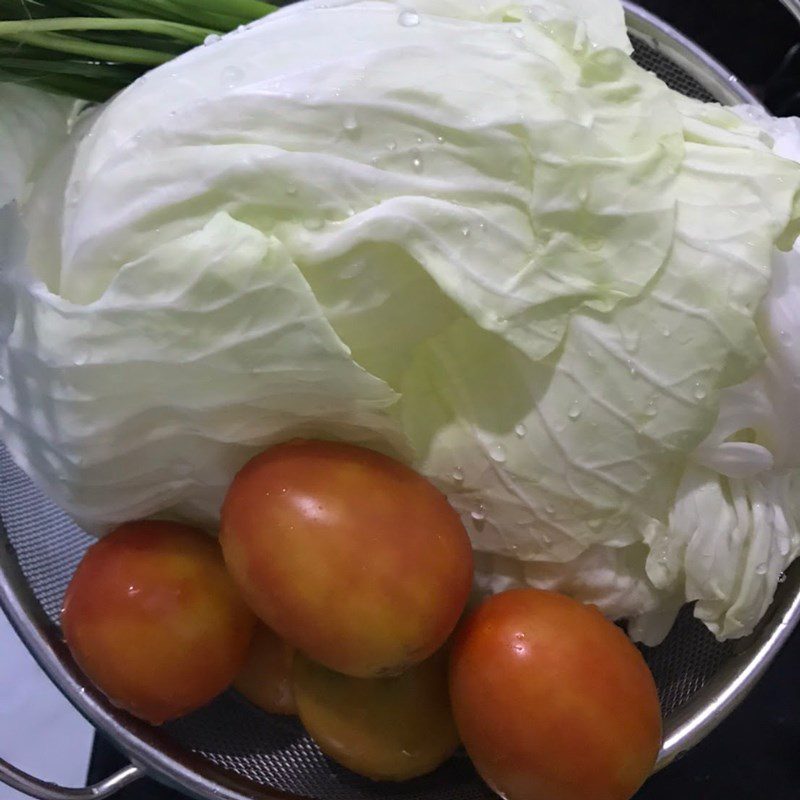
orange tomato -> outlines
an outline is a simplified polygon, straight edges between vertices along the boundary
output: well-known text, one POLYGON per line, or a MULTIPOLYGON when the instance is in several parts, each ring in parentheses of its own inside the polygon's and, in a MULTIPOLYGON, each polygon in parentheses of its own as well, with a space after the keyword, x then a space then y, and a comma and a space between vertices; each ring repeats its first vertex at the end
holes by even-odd
POLYGON ((472 584, 472 556, 469 540, 458 516, 438 489, 403 464, 371 450, 345 444, 317 441, 297 440, 272 448, 250 461, 236 476, 223 504, 220 540, 228 567, 250 606, 263 621, 297 649, 334 670, 359 677, 395 674, 429 656, 445 642, 460 616, 472 584))
POLYGON ((234 681, 233 687, 253 703, 269 713, 289 715, 296 713, 291 677, 294 649, 267 627, 260 624, 256 630, 246 662, 234 681))
POLYGON ((114 704, 154 724, 178 717, 207 703, 230 684, 247 655, 255 620, 227 573, 217 541, 193 528, 170 522, 144 521, 125 524, 89 548, 68 586, 61 621, 66 642, 80 668, 114 704))
POLYGON ((300 717, 308 732, 327 756, 355 772, 375 780, 406 780, 432 771, 451 755, 457 746, 458 740, 448 698, 446 653, 440 652, 398 676, 366 679, 347 676, 331 671, 299 654, 294 662, 294 689, 300 717))
POLYGON ((631 797, 652 771, 659 750, 661 735, 660 709, 654 680, 643 658, 622 630, 604 618, 594 606, 586 606, 560 594, 529 589, 509 591, 489 598, 467 619, 456 635, 450 662, 450 689, 456 723, 464 744, 477 769, 491 788, 511 800, 626 800, 631 797))

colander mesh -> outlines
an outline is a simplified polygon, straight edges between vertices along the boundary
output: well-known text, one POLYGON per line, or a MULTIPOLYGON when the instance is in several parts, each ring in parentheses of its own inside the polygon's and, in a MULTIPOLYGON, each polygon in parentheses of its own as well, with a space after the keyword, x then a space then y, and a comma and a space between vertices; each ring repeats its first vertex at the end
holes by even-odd
POLYGON ((634 51, 633 57, 636 62, 645 69, 654 73, 673 89, 689 97, 705 101, 714 101, 715 99, 694 77, 670 59, 662 52, 642 39, 631 34, 634 51))
MULTIPOLYGON (((303 732, 296 720, 266 715, 230 691, 205 708, 165 727, 165 732, 176 743, 216 765, 264 786, 320 800, 363 800, 381 797, 408 800, 476 800, 495 797, 477 778, 466 757, 458 754, 431 776, 401 784, 377 784, 358 778, 327 760, 303 732)), ((10 542, 31 591, 49 618, 56 624, 65 588, 91 538, 44 498, 2 448, 0 452, 0 513, 10 542)), ((733 651, 731 644, 720 644, 684 609, 667 640, 659 647, 643 651, 658 684, 663 712, 666 718, 691 700, 695 693, 707 683, 733 651)), ((645 41, 634 39, 636 60, 683 94, 703 100, 714 100, 696 80, 645 41)))

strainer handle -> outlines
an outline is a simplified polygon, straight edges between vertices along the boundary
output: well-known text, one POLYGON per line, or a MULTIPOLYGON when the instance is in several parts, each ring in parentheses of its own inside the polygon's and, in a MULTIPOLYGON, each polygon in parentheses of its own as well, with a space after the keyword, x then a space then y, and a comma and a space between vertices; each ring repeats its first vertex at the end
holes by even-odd
POLYGON ((83 788, 68 788, 39 779, 26 773, 4 760, 0 757, 0 781, 13 788, 37 800, 101 800, 110 796, 139 778, 144 776, 144 772, 137 766, 130 764, 107 778, 90 786, 83 788))
POLYGON ((779 0, 796 18, 800 23, 800 0, 779 0))

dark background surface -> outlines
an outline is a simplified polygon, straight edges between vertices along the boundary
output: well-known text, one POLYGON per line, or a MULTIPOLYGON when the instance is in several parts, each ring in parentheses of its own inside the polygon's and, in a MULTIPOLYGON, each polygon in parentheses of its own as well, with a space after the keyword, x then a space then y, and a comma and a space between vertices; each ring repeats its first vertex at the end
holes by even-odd
POLYGON ((777 115, 800 115, 800 27, 797 22, 778 0, 638 0, 638 4, 653 12, 699 44, 742 80, 777 115))
MULTIPOLYGON (((637 796, 637 800, 800 800, 800 634, 798 630, 747 700, 705 741, 650 780, 637 796)), ((777 0, 640 0, 639 4, 654 12, 709 51, 754 91, 776 115, 800 114, 800 27, 777 0)), ((93 782, 113 772, 126 762, 107 742, 98 736, 88 778, 93 782)), ((174 800, 181 796, 150 781, 140 781, 117 795, 122 800, 174 800)))

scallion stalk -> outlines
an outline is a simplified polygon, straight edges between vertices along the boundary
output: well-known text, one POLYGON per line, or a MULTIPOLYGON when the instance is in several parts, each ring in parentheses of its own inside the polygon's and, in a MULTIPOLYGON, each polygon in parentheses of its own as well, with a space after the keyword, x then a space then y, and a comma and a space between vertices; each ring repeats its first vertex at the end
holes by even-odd
POLYGON ((203 42, 209 35, 225 33, 275 11, 275 6, 256 0, 0 0, 0 80, 24 83, 94 101, 107 99, 144 72, 203 42))

